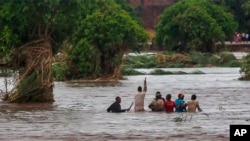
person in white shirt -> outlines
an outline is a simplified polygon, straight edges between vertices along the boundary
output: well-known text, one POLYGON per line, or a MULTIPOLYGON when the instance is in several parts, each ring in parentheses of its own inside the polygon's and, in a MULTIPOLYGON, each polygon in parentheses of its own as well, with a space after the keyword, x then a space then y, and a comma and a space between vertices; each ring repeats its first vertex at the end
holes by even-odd
POLYGON ((144 81, 144 86, 143 91, 141 86, 138 87, 138 93, 135 95, 134 100, 134 104, 135 104, 134 108, 135 112, 144 111, 145 111, 144 108, 144 100, 147 90, 147 86, 146 77, 144 81))

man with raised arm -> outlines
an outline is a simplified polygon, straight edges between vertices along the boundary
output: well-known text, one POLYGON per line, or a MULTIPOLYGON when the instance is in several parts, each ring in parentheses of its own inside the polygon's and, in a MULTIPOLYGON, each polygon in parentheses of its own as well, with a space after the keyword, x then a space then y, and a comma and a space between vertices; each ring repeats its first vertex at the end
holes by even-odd
POLYGON ((134 108, 135 112, 144 111, 145 111, 144 108, 144 103, 145 95, 147 91, 147 84, 146 79, 145 77, 144 84, 143 91, 141 86, 138 86, 138 92, 135 96, 134 99, 134 104, 135 104, 134 108))

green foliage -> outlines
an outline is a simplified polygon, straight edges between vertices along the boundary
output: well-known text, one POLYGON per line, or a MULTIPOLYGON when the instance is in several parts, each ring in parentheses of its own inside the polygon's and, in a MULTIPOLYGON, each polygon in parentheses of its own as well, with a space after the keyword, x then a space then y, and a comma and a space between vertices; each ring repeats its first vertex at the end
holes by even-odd
POLYGON ((136 50, 140 50, 141 46, 138 46, 138 43, 143 43, 147 40, 148 36, 146 32, 129 14, 113 1, 105 0, 101 1, 95 0, 88 3, 89 7, 84 7, 87 12, 83 14, 80 24, 75 32, 75 36, 70 41, 75 47, 70 55, 72 60, 78 67, 82 76, 93 75, 91 76, 97 77, 104 74, 107 75, 112 75, 115 71, 119 69, 122 62, 122 58, 125 51, 129 49, 136 50))
MULTIPOLYGON (((82 77, 85 77, 93 75, 93 77, 96 77, 95 74, 99 74, 101 70, 100 63, 100 54, 97 49, 90 45, 88 41, 85 40, 87 39, 83 39, 78 42, 78 43, 75 47, 72 53, 73 55, 69 56, 71 57, 70 59, 77 64, 77 67, 80 73, 81 78, 82 77)), ((72 69, 74 69, 73 67, 72 69)))
POLYGON ((56 81, 63 81, 67 80, 67 78, 70 74, 68 66, 63 62, 61 62, 53 64, 52 69, 53 76, 56 81))
POLYGON ((53 101, 53 95, 48 95, 46 94, 51 93, 52 89, 43 89, 45 88, 40 86, 46 86, 41 84, 42 82, 36 78, 40 76, 39 75, 36 71, 32 71, 28 76, 21 80, 20 85, 19 84, 16 88, 17 91, 13 94, 9 96, 11 96, 11 102, 22 103, 26 103, 31 101, 34 102, 49 102, 53 101), (45 96, 46 95, 48 96, 45 96))
POLYGON ((215 66, 220 65, 220 56, 216 55, 217 54, 213 54, 209 57, 208 61, 209 63, 215 65, 215 66))
POLYGON ((173 74, 173 73, 169 71, 165 71, 161 69, 156 69, 150 72, 151 75, 160 75, 173 74))
POLYGON ((205 73, 199 70, 196 70, 189 73, 190 74, 205 74, 205 73))
POLYGON ((4 69, 0 69, 0 77, 9 77, 13 76, 14 72, 12 70, 4 69))
POLYGON ((245 32, 250 30, 250 26, 249 22, 250 18, 250 12, 249 14, 250 8, 250 0, 208 0, 216 4, 224 7, 230 12, 234 15, 235 19, 239 26, 237 30, 235 31, 241 32, 245 32))
POLYGON ((160 47, 165 47, 171 51, 192 51, 192 50, 204 52, 213 52, 216 50, 215 43, 220 42, 223 44, 227 36, 231 36, 237 27, 237 25, 234 21, 232 14, 227 13, 220 7, 212 3, 205 0, 182 0, 168 8, 167 7, 162 15, 161 14, 160 20, 156 28, 156 40, 160 47))
POLYGON ((220 58, 219 63, 221 66, 226 67, 240 67, 241 64, 236 58, 233 54, 234 53, 228 52, 222 52, 218 54, 220 58))
POLYGON ((124 76, 125 75, 129 76, 130 75, 143 75, 145 74, 132 68, 123 67, 121 71, 122 75, 124 76))
POLYGON ((232 60, 228 62, 223 64, 223 67, 240 67, 241 65, 241 63, 237 60, 232 60))
POLYGON ((57 52, 60 44, 70 36, 72 36, 72 28, 78 21, 79 14, 78 1, 76 0, 31 0, 10 0, 12 1, 4 0, 0 0, 0 56, 3 57, 10 56, 8 61, 4 65, 10 69, 16 69, 19 73, 15 86, 8 94, 9 98, 5 99, 9 102, 53 102, 53 81, 51 73, 52 57, 53 53, 57 52))
POLYGON ((185 66, 185 64, 184 63, 176 62, 170 62, 165 65, 158 65, 158 68, 162 68, 166 67, 171 68, 184 68, 185 66))
POLYGON ((224 64, 232 60, 236 60, 236 57, 230 52, 222 52, 219 54, 220 58, 220 64, 224 64))
POLYGON ((7 53, 14 48, 17 48, 29 42, 40 39, 50 40, 53 46, 53 51, 56 52, 60 44, 72 34, 72 29, 67 27, 74 27, 77 21, 77 17, 78 13, 75 11, 79 10, 76 0, 69 0, 71 1, 63 0, 21 0, 14 0, 8 1, 2 0, 4 1, 0 1, 0 21, 1 25, 0 32, 0 53, 7 53))
POLYGON ((188 55, 197 66, 202 67, 209 65, 215 66, 228 67, 239 67, 240 63, 236 58, 231 52, 221 52, 217 54, 210 54, 198 52, 192 52, 188 54, 188 55))
POLYGON ((186 73, 188 72, 180 71, 166 71, 162 69, 155 69, 152 71, 148 73, 142 72, 132 68, 123 67, 121 73, 122 71, 122 75, 130 76, 133 75, 147 75, 145 74, 154 75, 177 75, 192 74, 205 74, 205 73, 199 70, 196 70, 192 72, 186 73))
POLYGON ((209 62, 208 61, 208 57, 209 55, 205 53, 193 51, 191 51, 188 55, 195 64, 200 64, 198 65, 204 66, 208 64, 209 62))
POLYGON ((114 0, 114 2, 121 6, 122 9, 129 13, 130 16, 137 21, 140 22, 140 21, 139 17, 137 17, 135 12, 129 3, 124 0, 114 0))
POLYGON ((245 79, 250 80, 250 53, 248 53, 248 55, 243 58, 241 67, 240 68, 240 73, 242 73, 243 74, 242 79, 245 79))
POLYGON ((168 55, 166 55, 167 60, 163 63, 157 63, 155 56, 156 55, 143 55, 131 56, 129 55, 124 58, 124 64, 122 64, 126 67, 133 68, 173 68, 194 67, 209 67, 213 66, 224 67, 239 67, 241 63, 240 64, 240 60, 237 60, 235 56, 230 52, 221 52, 217 54, 213 54, 198 52, 193 51, 189 53, 188 54, 182 55, 178 53, 177 54, 171 53, 168 55))
POLYGON ((154 56, 150 55, 140 55, 136 56, 126 56, 124 59, 124 60, 123 64, 127 66, 129 66, 133 68, 150 68, 157 67, 157 64, 156 64, 154 56))
POLYGON ((153 75, 176 75, 191 74, 205 74, 205 73, 199 70, 195 70, 195 71, 189 73, 182 71, 176 71, 170 72, 172 71, 167 71, 160 69, 156 69, 152 71, 148 74, 153 75))

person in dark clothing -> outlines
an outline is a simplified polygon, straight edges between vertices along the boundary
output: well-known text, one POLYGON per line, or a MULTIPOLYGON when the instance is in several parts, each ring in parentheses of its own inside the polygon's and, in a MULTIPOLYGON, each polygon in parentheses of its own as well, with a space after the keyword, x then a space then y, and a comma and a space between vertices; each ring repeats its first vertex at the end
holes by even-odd
POLYGON ((121 100, 121 99, 118 95, 115 100, 117 100, 112 104, 111 104, 109 108, 108 107, 107 112, 111 112, 116 113, 129 111, 131 109, 121 109, 121 104, 120 106, 121 100))

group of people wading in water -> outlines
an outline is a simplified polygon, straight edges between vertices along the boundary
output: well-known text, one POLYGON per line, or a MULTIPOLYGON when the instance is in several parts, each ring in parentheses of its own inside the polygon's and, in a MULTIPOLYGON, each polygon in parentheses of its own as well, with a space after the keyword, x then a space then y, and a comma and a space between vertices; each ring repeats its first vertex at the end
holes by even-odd
MULTIPOLYGON (((164 99, 159 91, 157 91, 154 99, 149 105, 148 107, 153 111, 157 112, 161 112, 165 111, 166 113, 179 112, 196 112, 196 108, 200 113, 202 110, 199 105, 199 103, 196 99, 196 95, 194 93, 191 97, 191 100, 187 102, 184 101, 184 94, 180 93, 178 94, 178 98, 174 101, 171 100, 171 94, 167 94, 166 96, 166 100, 164 99)), ((134 100, 134 111, 136 112, 145 111, 144 108, 144 101, 147 90, 147 86, 146 77, 144 81, 144 85, 143 90, 141 86, 138 87, 138 93, 135 95, 134 100)), ((122 99, 118 96, 117 96, 114 103, 110 105, 110 106, 107 110, 107 112, 113 112, 115 113, 131 111, 130 110, 133 104, 133 101, 132 103, 128 109, 121 109, 121 104, 120 106, 121 100, 122 99)))

